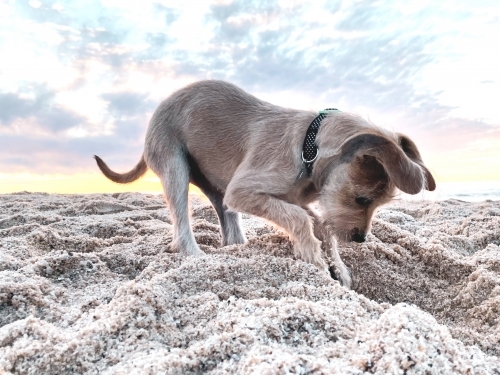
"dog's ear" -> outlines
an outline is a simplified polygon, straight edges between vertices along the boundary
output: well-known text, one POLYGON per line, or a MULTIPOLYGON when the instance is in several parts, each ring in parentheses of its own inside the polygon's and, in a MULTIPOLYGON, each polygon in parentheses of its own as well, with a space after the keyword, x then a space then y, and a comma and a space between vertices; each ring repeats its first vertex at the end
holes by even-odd
POLYGON ((432 175, 426 166, 425 166, 417 147, 413 141, 408 137, 402 134, 398 133, 398 140, 401 147, 404 152, 412 161, 416 163, 421 167, 424 172, 425 178, 425 188, 430 191, 434 191, 436 187, 435 181, 432 175))
POLYGON ((413 161, 407 155, 400 146, 390 139, 380 135, 367 133, 363 133, 354 136, 349 139, 342 145, 341 152, 341 162, 351 163, 356 156, 366 155, 374 157, 380 162, 386 171, 389 177, 400 190, 409 194, 416 194, 420 192, 424 186, 425 180, 424 172, 420 165, 413 161))

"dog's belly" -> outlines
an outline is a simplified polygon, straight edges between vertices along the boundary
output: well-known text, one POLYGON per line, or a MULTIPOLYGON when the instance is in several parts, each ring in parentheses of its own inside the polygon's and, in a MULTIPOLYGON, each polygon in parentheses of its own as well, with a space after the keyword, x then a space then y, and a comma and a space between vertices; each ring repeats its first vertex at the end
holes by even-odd
POLYGON ((190 170, 190 182, 200 188, 202 191, 207 192, 217 191, 224 194, 229 180, 226 180, 226 178, 215 175, 202 171, 197 160, 189 153, 187 153, 187 159, 189 164, 190 170))
POLYGON ((204 124, 192 124, 189 128, 189 135, 186 144, 187 151, 189 154, 189 162, 193 172, 200 176, 199 180, 205 180, 220 192, 225 192, 227 186, 231 180, 236 170, 243 160, 246 154, 246 148, 245 135, 242 131, 241 127, 235 131, 234 126, 229 126, 223 123, 212 123, 212 126, 208 127, 204 124))

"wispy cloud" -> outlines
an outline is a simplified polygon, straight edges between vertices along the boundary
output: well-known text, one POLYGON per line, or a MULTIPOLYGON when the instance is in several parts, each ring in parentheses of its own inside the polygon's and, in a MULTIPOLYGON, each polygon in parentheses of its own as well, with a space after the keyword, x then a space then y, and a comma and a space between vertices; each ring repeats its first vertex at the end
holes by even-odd
POLYGON ((40 130, 52 133, 57 133, 76 126, 85 122, 85 117, 79 115, 54 103, 55 93, 43 86, 41 87, 27 87, 25 93, 6 93, 0 94, 0 125, 13 131, 17 130, 22 132, 31 133, 33 129, 20 130, 20 122, 15 120, 23 120, 32 119, 32 123, 36 123, 40 126, 40 130))
POLYGON ((170 1, 148 2, 123 2, 115 0, 80 2, 33 0, 29 2, 7 2, 0 5, 0 133, 3 145, 0 149, 0 171, 58 172, 89 171, 94 167, 90 156, 100 152, 119 168, 129 168, 140 155, 144 135, 150 115, 159 101, 187 83, 206 78, 226 79, 279 104, 306 109, 332 105, 367 115, 376 122, 408 133, 423 143, 423 150, 462 150, 486 137, 499 137, 500 113, 494 99, 500 96, 500 57, 492 48, 500 37, 498 5, 487 1, 472 5, 468 2, 428 2, 404 4, 397 1, 318 2, 246 1, 241 0, 183 3, 170 1))

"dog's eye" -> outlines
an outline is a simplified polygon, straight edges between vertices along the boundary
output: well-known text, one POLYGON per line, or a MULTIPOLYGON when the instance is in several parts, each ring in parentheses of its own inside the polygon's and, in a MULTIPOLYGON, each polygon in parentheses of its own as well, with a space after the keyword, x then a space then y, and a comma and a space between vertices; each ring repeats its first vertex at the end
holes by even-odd
POLYGON ((356 203, 360 205, 361 206, 366 207, 370 205, 373 201, 372 199, 366 197, 360 196, 355 198, 356 203))

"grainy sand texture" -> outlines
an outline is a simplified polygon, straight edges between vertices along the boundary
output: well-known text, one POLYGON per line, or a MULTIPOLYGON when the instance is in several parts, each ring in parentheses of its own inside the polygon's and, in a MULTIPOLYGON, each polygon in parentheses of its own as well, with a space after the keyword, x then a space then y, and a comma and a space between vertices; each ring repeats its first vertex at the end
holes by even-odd
POLYGON ((169 249, 172 227, 169 214, 161 196, 136 194, 60 195, 20 193, 0 196, 0 373, 29 374, 337 374, 500 374, 500 202, 468 203, 455 200, 440 202, 395 202, 379 211, 366 244, 342 244, 339 252, 353 274, 354 290, 348 290, 313 266, 295 259, 288 236, 259 219, 244 215, 243 222, 249 243, 221 248, 218 224, 214 210, 201 198, 191 197, 193 225, 197 241, 208 255, 197 258, 183 258, 169 249))

